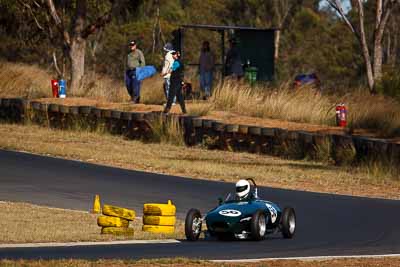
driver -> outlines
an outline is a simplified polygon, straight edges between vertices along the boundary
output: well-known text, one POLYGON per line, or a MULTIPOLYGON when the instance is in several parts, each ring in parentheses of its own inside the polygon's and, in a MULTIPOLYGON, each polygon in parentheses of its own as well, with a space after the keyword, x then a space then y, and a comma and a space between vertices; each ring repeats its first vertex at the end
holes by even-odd
POLYGON ((251 198, 252 196, 252 194, 250 192, 250 185, 249 181, 242 179, 236 183, 236 194, 239 200, 246 200, 251 198))

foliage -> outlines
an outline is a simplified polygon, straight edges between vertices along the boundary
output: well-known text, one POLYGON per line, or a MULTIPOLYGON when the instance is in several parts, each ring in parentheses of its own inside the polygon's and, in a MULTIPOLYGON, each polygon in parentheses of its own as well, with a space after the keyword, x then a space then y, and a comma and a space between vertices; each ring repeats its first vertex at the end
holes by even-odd
MULTIPOLYGON (((144 52, 147 63, 161 68, 164 52, 162 48, 165 43, 173 39, 172 31, 182 24, 203 24, 252 26, 266 28, 277 28, 282 14, 278 14, 275 5, 294 2, 295 1, 227 0, 204 1, 200 0, 138 0, 132 1, 120 0, 113 11, 113 20, 104 29, 101 36, 91 35, 88 40, 93 44, 97 41, 97 48, 94 53, 86 53, 86 70, 110 75, 118 79, 123 79, 128 42, 133 39, 138 40, 138 47, 144 52)), ((366 84, 365 69, 358 44, 344 24, 336 18, 336 14, 323 5, 319 5, 319 0, 303 0, 301 8, 295 13, 289 26, 282 31, 280 55, 276 63, 276 85, 291 79, 298 73, 316 72, 320 78, 324 89, 336 91, 342 88, 357 87, 366 84)), ((22 3, 31 3, 31 1, 22 1, 0 0, 0 9, 4 12, 0 13, 0 33, 2 37, 0 44, 0 57, 6 60, 38 64, 53 69, 52 53, 55 52, 58 58, 58 62, 68 73, 68 64, 63 59, 65 51, 61 41, 57 37, 60 33, 52 27, 53 38, 37 26, 36 19, 42 26, 47 17, 34 4, 31 11, 22 3)), ((221 63, 222 54, 219 48, 220 36, 217 32, 202 30, 189 30, 185 42, 185 55, 186 63, 196 63, 199 55, 200 45, 203 40, 209 40, 217 59, 217 63, 221 63)), ((387 56, 384 61, 384 65, 399 70, 400 54, 394 44, 400 44, 400 33, 396 24, 399 18, 399 8, 396 8, 390 21, 384 46, 387 56)), ((365 21, 368 41, 372 40, 375 8, 374 0, 367 0, 365 4, 365 21)), ((88 1, 88 21, 93 22, 97 15, 102 14, 110 5, 108 1, 88 1)), ((63 7, 63 18, 67 24, 72 19, 76 1, 55 1, 56 7, 63 7)), ((387 87, 396 88, 395 76, 387 71, 382 83, 382 93, 393 95, 393 90, 387 87)), ((356 12, 350 11, 349 18, 356 20, 356 12)), ((90 45, 86 49, 92 49, 90 45)))
POLYGON ((400 102, 400 81, 399 70, 395 68, 389 68, 384 74, 380 85, 378 85, 378 92, 382 94, 391 96, 398 99, 400 102))

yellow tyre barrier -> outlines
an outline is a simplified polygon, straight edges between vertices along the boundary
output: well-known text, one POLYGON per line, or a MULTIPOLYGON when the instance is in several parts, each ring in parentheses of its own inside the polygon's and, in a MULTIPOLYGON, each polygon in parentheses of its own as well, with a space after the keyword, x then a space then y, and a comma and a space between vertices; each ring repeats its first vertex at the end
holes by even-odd
POLYGON ((143 224, 146 225, 153 225, 170 226, 174 226, 176 222, 176 220, 175 216, 156 216, 146 215, 144 216, 143 217, 143 224))
POLYGON ((168 201, 168 204, 164 204, 150 203, 144 204, 143 213, 145 215, 168 216, 175 216, 176 212, 176 208, 174 204, 173 206, 172 203, 169 199, 168 201))
POLYGON ((133 228, 115 227, 102 227, 101 232, 101 234, 106 234, 123 235, 134 235, 134 230, 133 228))
POLYGON ((105 216, 102 215, 97 218, 97 222, 98 226, 107 227, 128 227, 129 223, 129 221, 125 219, 116 217, 106 216, 105 216))
POLYGON ((134 220, 135 218, 135 211, 133 210, 128 209, 115 206, 108 205, 104 205, 102 211, 104 215, 107 215, 116 217, 123 218, 127 220, 134 220))
POLYGON ((146 232, 158 233, 173 234, 175 230, 175 227, 173 226, 165 226, 147 225, 143 225, 142 230, 146 232))

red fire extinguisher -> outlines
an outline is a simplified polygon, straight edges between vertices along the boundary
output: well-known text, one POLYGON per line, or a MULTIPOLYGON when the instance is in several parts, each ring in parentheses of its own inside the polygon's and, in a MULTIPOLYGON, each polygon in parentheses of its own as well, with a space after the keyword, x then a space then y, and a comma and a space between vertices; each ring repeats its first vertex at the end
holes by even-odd
POLYGON ((347 110, 346 106, 342 103, 336 106, 336 120, 337 126, 344 127, 346 127, 347 123, 347 110))
POLYGON ((51 79, 53 80, 51 80, 52 92, 54 98, 55 96, 55 98, 59 97, 59 92, 58 94, 59 89, 58 80, 51 79))

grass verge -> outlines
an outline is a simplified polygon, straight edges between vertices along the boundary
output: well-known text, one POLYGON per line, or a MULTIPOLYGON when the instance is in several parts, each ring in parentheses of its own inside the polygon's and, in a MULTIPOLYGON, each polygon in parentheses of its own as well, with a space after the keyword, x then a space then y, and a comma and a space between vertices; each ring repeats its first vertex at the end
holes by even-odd
POLYGON ((46 207, 23 203, 0 202, 0 229, 3 229, 0 233, 0 243, 26 243, 49 242, 66 242, 89 241, 107 241, 136 239, 134 240, 161 239, 170 238, 175 239, 184 237, 183 221, 177 220, 176 230, 176 234, 160 234, 144 232, 141 230, 142 222, 140 217, 131 222, 129 227, 133 227, 135 232, 133 236, 124 236, 104 235, 100 234, 101 227, 97 226, 97 219, 98 215, 86 212, 46 207))
POLYGON ((259 185, 275 187, 319 192, 336 193, 350 195, 399 199, 400 181, 385 173, 374 173, 351 167, 338 167, 327 164, 310 161, 302 161, 286 160, 271 156, 223 151, 211 151, 196 147, 191 148, 161 143, 145 143, 138 141, 125 140, 118 136, 80 131, 68 131, 54 130, 37 126, 30 126, 7 124, 0 124, 0 148, 14 150, 28 151, 34 153, 80 160, 100 164, 138 170, 212 180, 235 182, 239 179, 251 177, 255 179, 259 185), (121 153, 121 151, 135 151, 135 153, 121 153))

